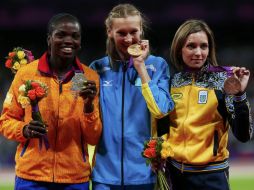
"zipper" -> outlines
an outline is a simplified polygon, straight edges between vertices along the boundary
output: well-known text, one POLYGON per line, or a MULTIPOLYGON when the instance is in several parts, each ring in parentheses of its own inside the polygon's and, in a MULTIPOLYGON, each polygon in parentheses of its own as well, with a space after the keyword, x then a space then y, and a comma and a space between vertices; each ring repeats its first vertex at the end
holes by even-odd
POLYGON ((122 89, 122 108, 121 112, 122 122, 122 126, 121 143, 121 150, 122 148, 121 153, 121 189, 124 190, 124 98, 125 82, 127 66, 127 62, 124 62, 123 65, 123 72, 122 89))
MULTIPOLYGON (((187 148, 186 143, 186 134, 185 127, 185 123, 188 117, 190 108, 190 101, 188 101, 191 94, 192 86, 195 82, 194 74, 192 74, 192 82, 190 88, 188 92, 188 98, 186 99, 187 101, 187 105, 185 118, 183 122, 182 127, 184 139, 184 153, 186 150, 186 146, 187 148)), ((182 165, 182 173, 183 171, 184 166, 182 165)), ((183 165, 184 164, 184 160, 183 159, 182 163, 183 165)))
MULTIPOLYGON (((54 148, 55 149, 56 149, 57 139, 57 130, 59 119, 59 107, 58 105, 57 118, 57 126, 54 126, 55 135, 54 148)), ((59 89, 58 96, 58 104, 59 106, 59 102, 60 96, 62 92, 62 85, 63 81, 58 79, 56 81, 59 85, 58 91, 59 89)), ((56 151, 54 151, 54 155, 53 162, 54 163, 53 168, 53 174, 52 179, 53 177, 53 182, 55 181, 55 177, 56 165, 56 151)))
POLYGON ((20 157, 22 157, 26 151, 28 147, 30 140, 29 138, 25 143, 25 144, 21 152, 20 157))
POLYGON ((62 92, 62 85, 63 81, 62 80, 58 80, 59 84, 59 94, 63 93, 62 92))

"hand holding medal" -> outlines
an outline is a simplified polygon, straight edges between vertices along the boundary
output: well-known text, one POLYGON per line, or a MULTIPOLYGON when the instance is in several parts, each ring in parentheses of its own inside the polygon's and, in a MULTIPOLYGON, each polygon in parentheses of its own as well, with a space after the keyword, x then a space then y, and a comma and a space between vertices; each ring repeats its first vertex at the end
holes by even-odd
POLYGON ((83 73, 75 73, 75 74, 72 79, 72 85, 71 90, 75 92, 76 94, 80 96, 85 100, 84 103, 84 112, 86 113, 90 113, 93 111, 94 107, 93 105, 93 101, 97 93, 97 90, 95 81, 87 80, 84 75, 83 73))
POLYGON ((225 93, 229 95, 233 95, 238 94, 241 90, 241 84, 239 80, 236 76, 233 75, 233 76, 228 77, 224 82, 224 89, 225 93))
POLYGON ((85 99, 93 100, 97 93, 97 90, 95 81, 87 80, 83 82, 83 86, 79 92, 79 95, 83 97, 85 99))
POLYGON ((151 79, 147 72, 147 70, 145 64, 145 60, 147 57, 149 53, 149 41, 147 40, 141 40, 140 43, 130 45, 127 50, 130 56, 129 66, 132 65, 134 65, 134 67, 138 73, 139 77, 141 78, 141 82, 144 83, 149 82, 151 79))
POLYGON ((234 67, 232 71, 233 75, 227 78, 224 83, 224 90, 226 94, 231 95, 235 95, 239 93, 244 92, 247 86, 250 74, 249 70, 243 67, 234 67))
POLYGON ((84 98, 84 99, 88 98, 93 99, 95 96, 97 92, 97 90, 96 85, 94 81, 87 80, 84 75, 83 73, 75 73, 75 74, 72 79, 72 85, 71 90, 74 91, 84 98))
POLYGON ((142 55, 144 56, 141 56, 145 59, 147 56, 149 52, 149 41, 147 40, 141 40, 140 43, 133 44, 128 47, 127 52, 133 57, 138 57, 142 55))

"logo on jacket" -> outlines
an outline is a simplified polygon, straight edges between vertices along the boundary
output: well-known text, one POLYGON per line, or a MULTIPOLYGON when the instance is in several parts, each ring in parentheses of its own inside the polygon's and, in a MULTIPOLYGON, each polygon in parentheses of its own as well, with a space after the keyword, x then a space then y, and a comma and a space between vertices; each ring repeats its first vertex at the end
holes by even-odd
POLYGON ((202 90, 200 92, 199 90, 198 99, 198 103, 201 104, 206 104, 207 103, 208 95, 208 91, 202 90))
POLYGON ((112 84, 113 80, 107 81, 106 80, 104 81, 103 82, 102 86, 112 86, 112 84))
POLYGON ((176 93, 171 95, 173 100, 181 99, 183 96, 183 94, 181 93, 176 93))
POLYGON ((135 86, 141 87, 142 85, 141 78, 138 77, 135 81, 135 86))
POLYGON ((146 65, 146 69, 149 69, 153 71, 154 72, 156 72, 156 69, 153 64, 149 64, 151 65, 146 65))

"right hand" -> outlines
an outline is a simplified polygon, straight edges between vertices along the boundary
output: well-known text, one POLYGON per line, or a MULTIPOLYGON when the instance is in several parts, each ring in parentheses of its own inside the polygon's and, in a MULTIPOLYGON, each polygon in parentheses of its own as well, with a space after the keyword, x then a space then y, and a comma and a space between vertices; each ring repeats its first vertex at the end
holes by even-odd
POLYGON ((250 75, 250 71, 244 67, 234 67, 233 71, 234 75, 238 78, 241 84, 241 92, 244 92, 246 90, 248 83, 250 75))
POLYGON ((33 121, 29 121, 31 122, 23 128, 23 136, 26 138, 39 138, 46 134, 47 132, 46 126, 42 123, 38 121, 32 120, 33 121))
POLYGON ((136 57, 133 57, 133 64, 141 79, 142 83, 142 84, 147 83, 151 80, 150 76, 148 75, 147 70, 145 64, 145 60, 147 57, 149 53, 149 41, 147 40, 142 40, 140 44, 141 46, 142 52, 143 52, 140 56, 136 57))
POLYGON ((149 46, 149 41, 147 40, 142 40, 141 39, 140 44, 142 50, 142 54, 139 56, 133 56, 134 67, 136 68, 137 69, 136 67, 139 67, 141 63, 142 66, 144 64, 144 60, 146 59, 148 55, 150 50, 148 49, 150 49, 149 46))

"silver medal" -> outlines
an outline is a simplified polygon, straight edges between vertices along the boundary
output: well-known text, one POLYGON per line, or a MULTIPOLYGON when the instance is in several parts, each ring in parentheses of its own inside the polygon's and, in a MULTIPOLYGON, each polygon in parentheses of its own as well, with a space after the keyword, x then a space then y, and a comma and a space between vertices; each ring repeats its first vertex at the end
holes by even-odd
POLYGON ((84 73, 75 73, 75 74, 71 80, 72 81, 72 85, 71 90, 77 92, 81 91, 82 88, 85 87, 84 83, 86 82, 84 81, 88 81, 87 80, 84 75, 84 73))

